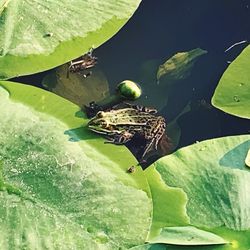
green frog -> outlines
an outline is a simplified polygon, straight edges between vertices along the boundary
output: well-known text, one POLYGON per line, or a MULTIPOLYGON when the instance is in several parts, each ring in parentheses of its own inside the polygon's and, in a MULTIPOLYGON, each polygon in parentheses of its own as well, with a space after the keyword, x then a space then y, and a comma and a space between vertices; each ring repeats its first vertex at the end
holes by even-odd
POLYGON ((88 126, 89 129, 97 133, 105 135, 108 140, 106 143, 120 144, 124 144, 131 140, 136 134, 144 138, 146 142, 141 159, 144 160, 144 158, 149 151, 156 150, 160 140, 165 132, 166 125, 164 117, 156 116, 157 110, 136 105, 127 104, 127 107, 118 109, 112 109, 108 111, 100 111, 89 121, 88 126))

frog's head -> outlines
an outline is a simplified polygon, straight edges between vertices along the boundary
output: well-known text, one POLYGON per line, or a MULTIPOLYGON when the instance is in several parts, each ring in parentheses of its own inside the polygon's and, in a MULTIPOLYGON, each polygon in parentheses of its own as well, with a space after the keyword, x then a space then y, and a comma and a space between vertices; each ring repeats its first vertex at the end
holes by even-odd
POLYGON ((94 118, 93 118, 89 121, 87 126, 88 126, 89 129, 97 133, 104 134, 108 134, 112 132, 112 127, 109 122, 109 117, 107 113, 109 112, 99 111, 94 118))

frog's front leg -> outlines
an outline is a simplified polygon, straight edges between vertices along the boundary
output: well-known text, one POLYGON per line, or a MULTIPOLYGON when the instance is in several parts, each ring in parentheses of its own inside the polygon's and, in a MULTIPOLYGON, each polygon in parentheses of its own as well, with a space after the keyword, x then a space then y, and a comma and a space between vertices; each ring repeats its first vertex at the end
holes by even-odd
POLYGON ((107 136, 108 141, 103 142, 106 143, 110 143, 118 145, 121 145, 126 143, 131 140, 134 135, 135 134, 125 131, 120 132, 122 133, 117 133, 113 135, 107 136))

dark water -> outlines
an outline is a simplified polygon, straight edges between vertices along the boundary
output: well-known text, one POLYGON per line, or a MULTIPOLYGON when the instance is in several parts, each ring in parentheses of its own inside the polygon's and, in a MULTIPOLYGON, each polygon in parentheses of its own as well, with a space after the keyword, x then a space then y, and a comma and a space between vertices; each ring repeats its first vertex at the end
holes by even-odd
MULTIPOLYGON (((214 91, 222 74, 228 66, 228 61, 232 61, 247 45, 247 42, 235 47, 226 53, 224 51, 234 43, 244 40, 250 41, 250 1, 244 0, 212 0, 208 1, 192 0, 143 0, 138 10, 125 26, 110 40, 94 51, 99 59, 99 66, 107 76, 111 90, 115 88, 116 84, 125 79, 140 81, 141 68, 144 63, 151 60, 158 60, 162 63, 168 58, 180 51, 187 51, 200 47, 209 53, 199 59, 192 70, 192 74, 180 85, 174 86, 167 105, 162 108, 161 113, 169 123, 177 116, 189 101, 193 109, 179 118, 178 122, 181 128, 181 136, 178 148, 187 145, 206 139, 230 135, 245 134, 250 132, 250 125, 248 120, 235 117, 218 110, 209 105, 214 91)), ((42 73, 31 76, 17 78, 14 80, 25 83, 36 83, 35 85, 41 87, 41 81, 46 73, 42 73)), ((144 82, 140 82, 142 89, 144 82)))

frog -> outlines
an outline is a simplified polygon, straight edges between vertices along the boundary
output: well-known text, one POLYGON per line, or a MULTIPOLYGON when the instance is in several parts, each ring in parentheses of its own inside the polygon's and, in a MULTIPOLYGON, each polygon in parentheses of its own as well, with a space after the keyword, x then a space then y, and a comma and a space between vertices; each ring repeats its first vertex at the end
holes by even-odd
POLYGON ((100 111, 88 122, 87 127, 92 131, 96 133, 101 134, 105 136, 107 140, 105 143, 110 143, 118 145, 122 145, 128 142, 138 135, 144 138, 146 142, 143 151, 140 161, 145 161, 145 157, 149 152, 153 150, 157 150, 158 145, 160 140, 165 133, 166 125, 165 119, 161 116, 157 115, 157 110, 152 108, 148 108, 143 106, 137 105, 126 104, 124 108, 115 109, 111 109, 106 111, 100 111))

